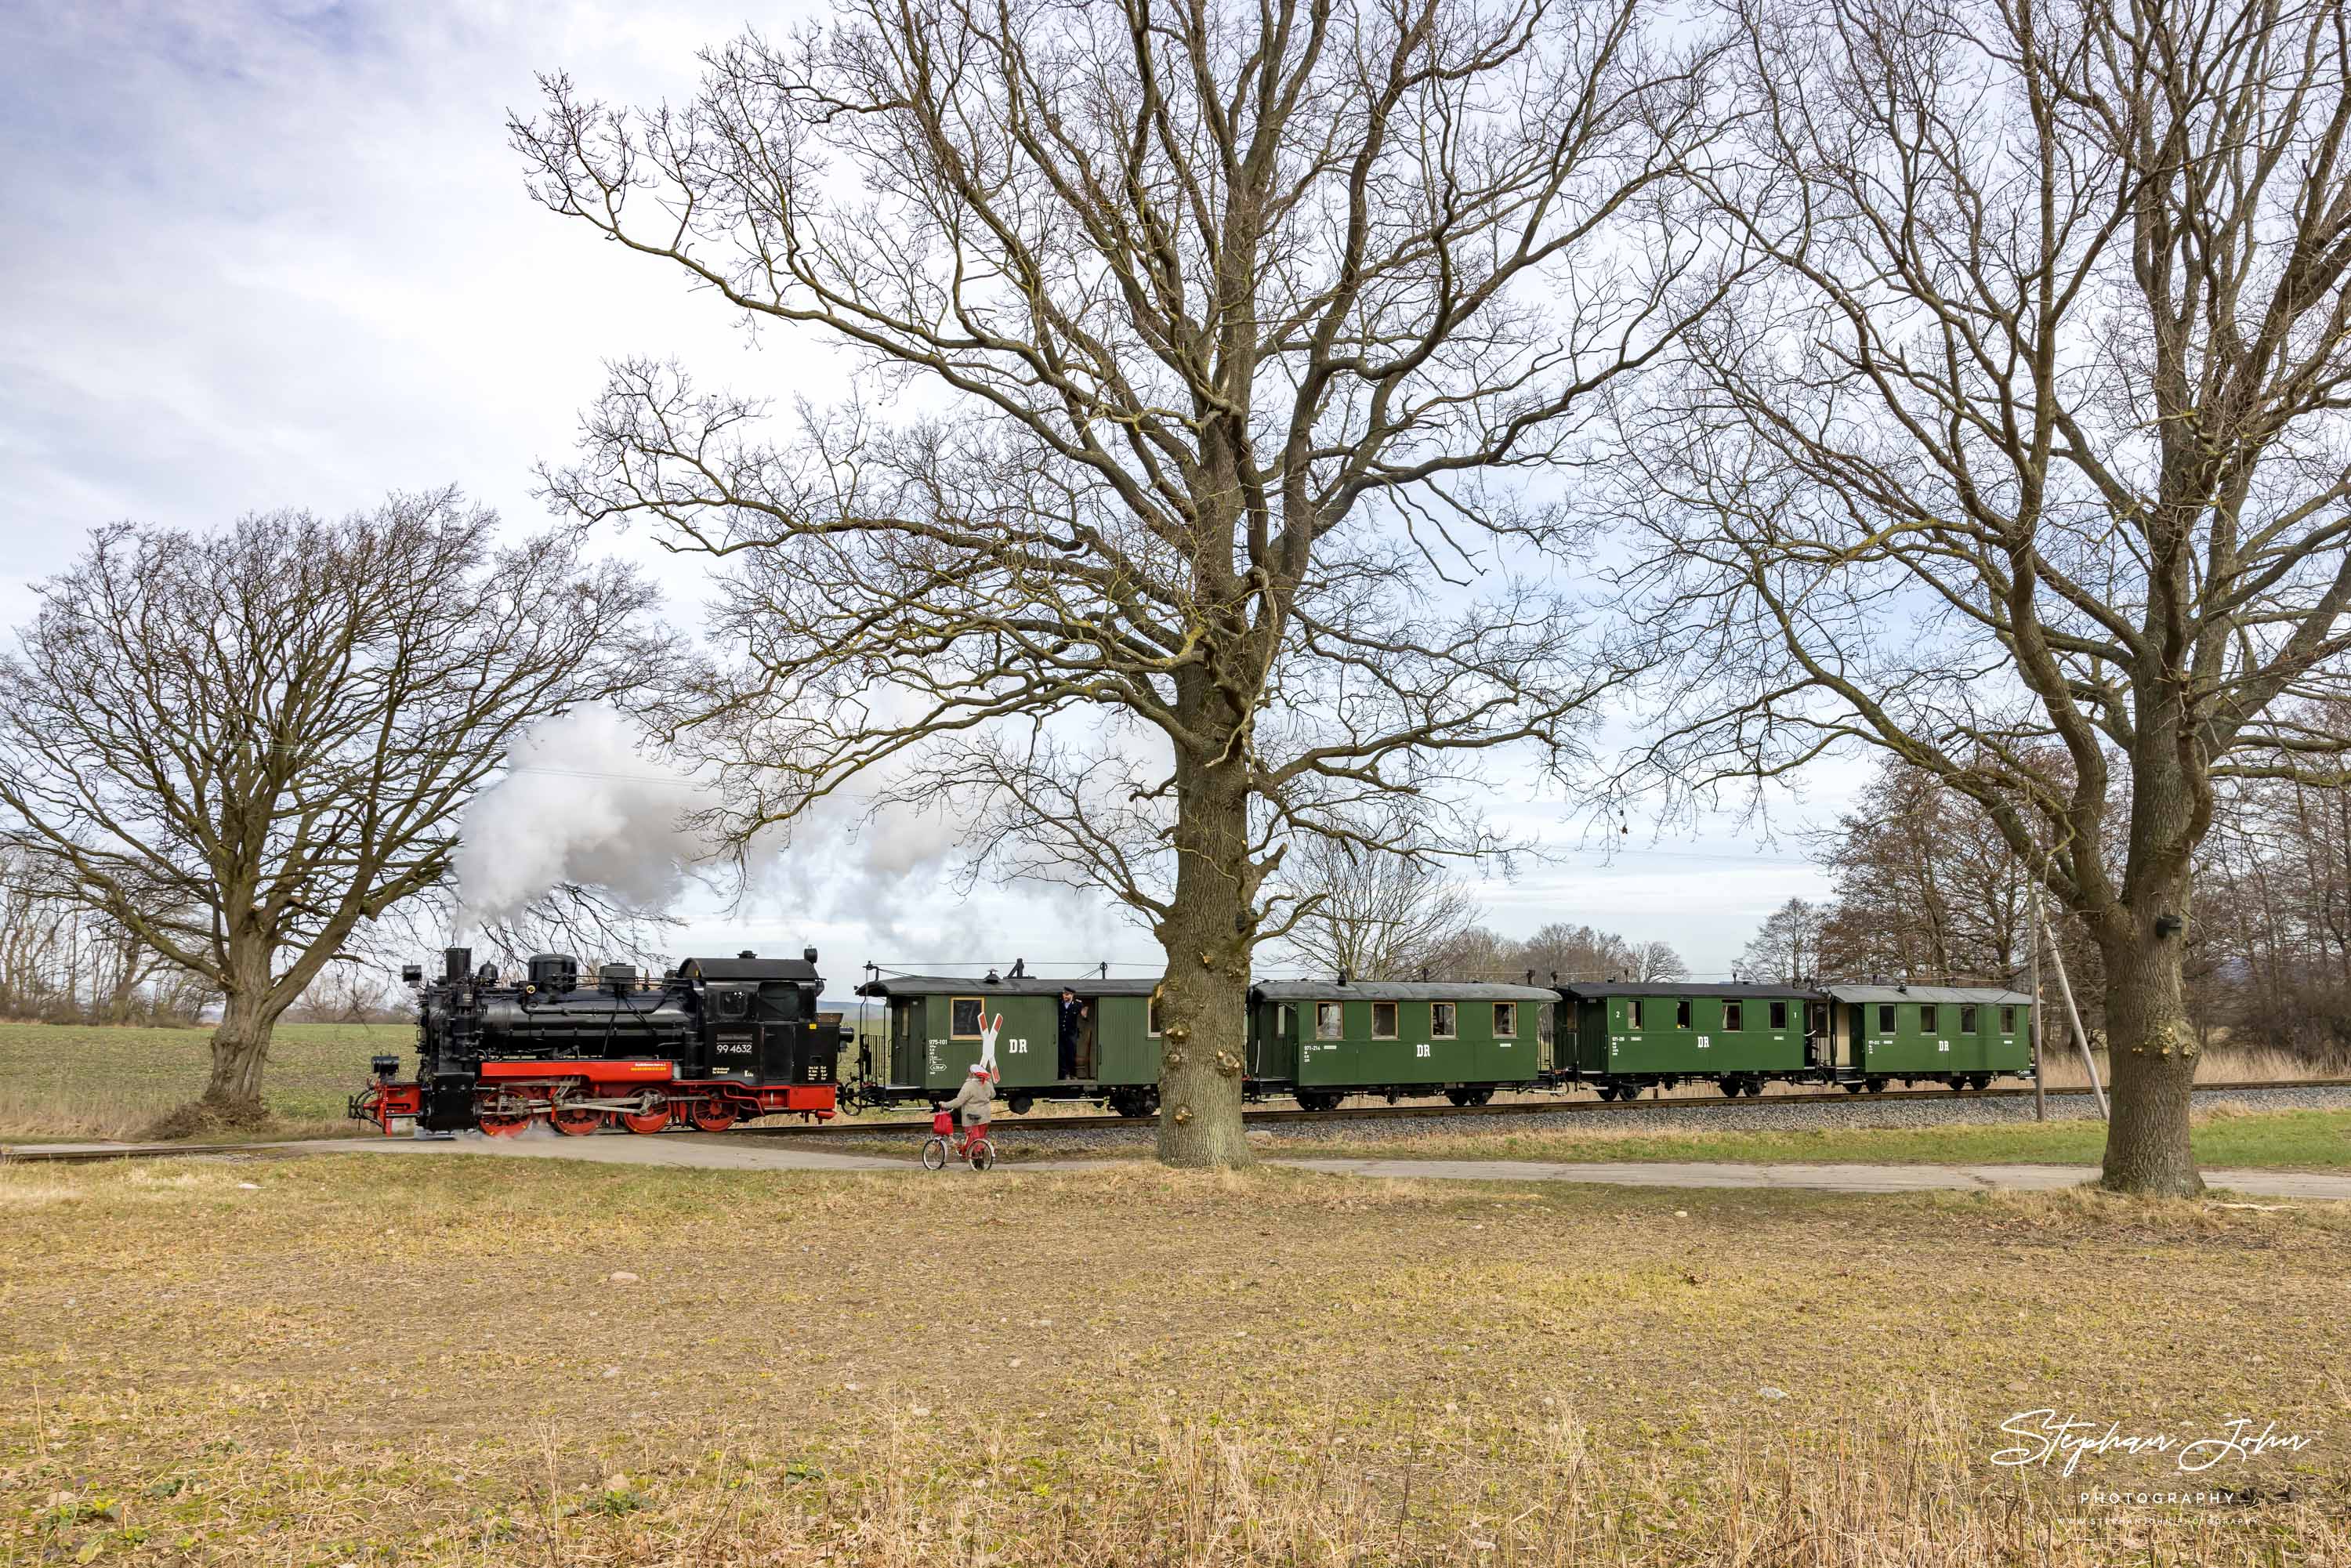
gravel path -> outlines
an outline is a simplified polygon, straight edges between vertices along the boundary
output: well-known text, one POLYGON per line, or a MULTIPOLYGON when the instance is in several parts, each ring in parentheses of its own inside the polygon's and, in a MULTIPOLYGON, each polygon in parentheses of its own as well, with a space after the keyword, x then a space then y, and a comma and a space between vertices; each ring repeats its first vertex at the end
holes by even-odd
MULTIPOLYGON (((1940 1094, 1910 1100, 1860 1095, 1832 1103, 1782 1103, 1769 1096, 1759 1100, 1663 1102, 1673 1108, 1594 1115, 1541 1113, 1394 1118, 1343 1116, 1253 1128, 1250 1136, 1290 1145, 1316 1142, 1353 1144, 1437 1134, 1570 1134, 1594 1129, 1654 1129, 1659 1132, 1749 1132, 1933 1127, 1961 1124, 2019 1124, 2034 1120, 2031 1096, 1996 1098, 1940 1094)), ((1155 1135, 1152 1124, 1027 1135, 1050 1124, 1007 1117, 995 1124, 991 1131, 998 1145, 1060 1155, 1148 1145, 1155 1135)), ((2195 1110, 2234 1104, 2250 1111, 2351 1110, 2351 1089, 2288 1086, 2246 1091, 2199 1092, 2194 1098, 2195 1110)), ((2050 1096, 2050 1121, 2095 1117, 2095 1105, 2086 1093, 2050 1096)))

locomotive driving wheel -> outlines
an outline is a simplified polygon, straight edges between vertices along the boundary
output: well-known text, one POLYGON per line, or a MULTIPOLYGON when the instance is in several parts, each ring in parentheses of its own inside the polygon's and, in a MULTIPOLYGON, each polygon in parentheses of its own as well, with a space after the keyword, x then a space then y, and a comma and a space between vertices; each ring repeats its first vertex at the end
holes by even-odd
POLYGON ((530 1118, 528 1110, 502 1111, 477 1113, 476 1124, 483 1134, 492 1136, 517 1136, 528 1127, 530 1118))
POLYGON ((667 1126, 671 1119, 671 1111, 668 1104, 649 1092, 641 1099, 641 1104, 647 1107, 635 1112, 618 1113, 618 1122, 632 1134, 658 1134, 667 1126))
POLYGON ((603 1113, 599 1111, 559 1104, 550 1109, 549 1121, 558 1132, 573 1136, 583 1136, 595 1133, 603 1124, 603 1113))
POLYGON ((705 1133, 722 1133, 731 1128, 739 1118, 735 1106, 715 1099, 695 1102, 690 1113, 691 1120, 695 1128, 705 1133))

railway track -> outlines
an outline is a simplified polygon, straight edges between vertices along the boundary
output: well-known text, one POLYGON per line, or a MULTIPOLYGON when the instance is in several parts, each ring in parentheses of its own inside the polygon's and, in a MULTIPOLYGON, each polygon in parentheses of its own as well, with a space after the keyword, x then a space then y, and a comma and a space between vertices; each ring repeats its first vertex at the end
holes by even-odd
MULTIPOLYGON (((1769 1104, 1879 1103, 1917 1100, 1940 1103, 2032 1096, 2028 1087, 1990 1089, 1956 1094, 1946 1089, 1888 1091, 1878 1094, 1855 1096, 1837 1092, 1730 1099, 1648 1098, 1629 1102, 1562 1100, 1475 1106, 1375 1104, 1326 1111, 1266 1108, 1245 1111, 1244 1121, 1257 1124, 1345 1121, 1574 1114, 1623 1115, 1657 1111, 1750 1108, 1769 1104)), ((266 1152, 288 1145, 262 1144, 201 1145, 154 1144, 52 1149, 0 1149, 0 1164, 79 1164, 118 1159, 211 1156, 266 1152)), ((726 1136, 815 1139, 899 1136, 929 1132, 929 1121, 843 1121, 822 1124, 736 1128, 726 1136)), ((1152 1127, 1155 1119, 1105 1115, 999 1120, 996 1130, 1043 1133, 1152 1127)), ((2351 1088, 2351 1077, 2286 1082, 2209 1083, 2195 1085, 2196 1093, 2351 1088)), ((2045 1091, 2052 1098, 2087 1095, 2087 1088, 2053 1088, 2045 1091)))

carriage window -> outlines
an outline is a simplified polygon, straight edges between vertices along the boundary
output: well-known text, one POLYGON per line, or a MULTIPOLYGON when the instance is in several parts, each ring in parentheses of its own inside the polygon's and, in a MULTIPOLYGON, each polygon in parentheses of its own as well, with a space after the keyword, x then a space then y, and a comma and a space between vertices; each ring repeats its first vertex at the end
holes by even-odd
POLYGON ((1878 1032, 1890 1034, 1896 1031, 1896 1009, 1892 1004, 1881 1004, 1878 1009, 1878 1032))
POLYGON ((1641 998, 1630 998, 1626 1004, 1628 1026, 1637 1030, 1643 1027, 1643 1006, 1641 998))
POLYGON ((1691 1001, 1686 998, 1677 1000, 1676 1007, 1676 1027, 1682 1029, 1691 1028, 1691 1001))
POLYGON ((1959 1008, 1959 1030, 1961 1034, 1974 1034, 1978 1029, 1978 1008, 1964 1005, 1959 1008))
POLYGON ((1344 1037, 1343 1004, 1336 1002, 1320 1002, 1315 1005, 1316 1038, 1322 1040, 1337 1040, 1344 1037))
POLYGON ((1788 1004, 1784 1001, 1773 1001, 1769 1006, 1769 1027, 1773 1030, 1784 1030, 1788 1024, 1788 1004))
POLYGON ((2012 1006, 2001 1006, 2001 1032, 2004 1034, 2013 1034, 2016 1030, 2016 1009, 2012 1006))
POLYGON ((1743 1030, 1743 1004, 1736 1000, 1724 1003, 1722 1029, 1727 1032, 1735 1032, 1743 1030))
POLYGON ((1448 1040, 1457 1037, 1457 1005, 1449 1002, 1433 1002, 1431 1006, 1431 1031, 1433 1039, 1448 1040))
POLYGON ((1285 1005, 1276 1009, 1276 1027, 1278 1038, 1288 1039, 1295 1034, 1295 1008, 1285 1005))
POLYGON ((955 1038, 977 1038, 981 1032, 985 1003, 984 998, 953 998, 951 1004, 951 1035, 955 1038))
POLYGON ((1921 1032, 1931 1034, 1938 1030, 1938 1009, 1933 1005, 1922 1005, 1919 1009, 1920 1026, 1921 1032))
POLYGON ((1148 1036, 1155 1038, 1162 1034, 1161 998, 1155 995, 1149 998, 1146 1004, 1146 1025, 1148 1036))
POLYGON ((1499 1039, 1515 1039, 1517 1032, 1517 1004, 1513 1002, 1494 1003, 1493 1017, 1493 1035, 1499 1039))
POLYGON ((1372 1034, 1374 1039, 1392 1040, 1397 1038, 1397 1004, 1394 1002, 1374 1002, 1372 1006, 1372 1034))

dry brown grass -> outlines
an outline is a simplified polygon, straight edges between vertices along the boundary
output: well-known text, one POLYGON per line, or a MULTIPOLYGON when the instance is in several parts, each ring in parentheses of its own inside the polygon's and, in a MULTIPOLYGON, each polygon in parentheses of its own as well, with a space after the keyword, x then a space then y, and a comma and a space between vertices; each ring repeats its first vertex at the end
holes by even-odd
MULTIPOLYGON (((2055 1197, 1859 1200, 1763 1193, 1656 1193, 1113 1172, 843 1177, 650 1170, 463 1157, 377 1155, 0 1171, 1 1264, 0 1561, 504 1563, 1836 1563, 2347 1562, 2342 1263, 2351 1215, 2055 1197), (2257 1490, 2242 1507, 2092 1507, 2074 1486, 1988 1464, 2001 1419, 2042 1404, 2127 1422, 2196 1423, 2255 1410, 2324 1442, 2204 1479, 2257 1490)), ((2110 1454, 2086 1468, 2101 1485, 2165 1481, 2157 1459, 2110 1454)))

